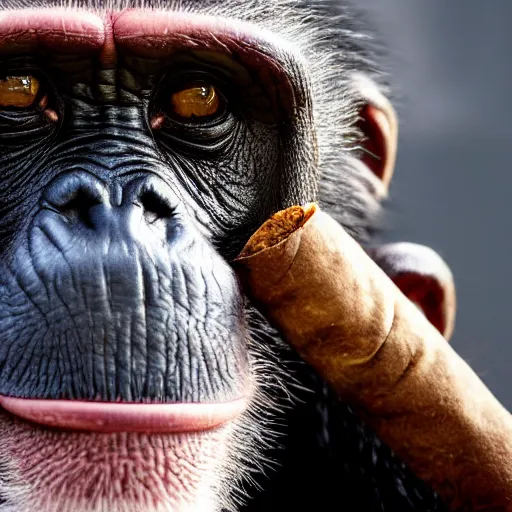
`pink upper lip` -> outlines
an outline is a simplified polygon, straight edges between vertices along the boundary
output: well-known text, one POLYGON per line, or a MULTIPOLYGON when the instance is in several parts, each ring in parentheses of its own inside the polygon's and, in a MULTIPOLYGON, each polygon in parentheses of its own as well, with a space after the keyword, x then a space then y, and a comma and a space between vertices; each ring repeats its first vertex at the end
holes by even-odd
POLYGON ((10 397, 0 395, 0 406, 11 413, 23 419, 43 425, 65 429, 99 432, 177 433, 204 431, 214 429, 238 417, 246 407, 246 400, 242 398, 228 402, 216 403, 188 403, 154 404, 117 403, 85 401, 63 400, 29 399, 10 397))

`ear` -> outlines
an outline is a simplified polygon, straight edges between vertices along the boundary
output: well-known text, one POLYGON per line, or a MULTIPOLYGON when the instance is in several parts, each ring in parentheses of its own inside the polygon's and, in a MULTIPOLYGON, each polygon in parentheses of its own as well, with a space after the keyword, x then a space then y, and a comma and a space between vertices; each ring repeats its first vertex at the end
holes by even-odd
MULTIPOLYGON (((395 243, 368 250, 369 254, 407 297, 424 313, 427 318, 448 340, 451 336, 454 328, 456 309, 456 299, 454 283, 450 269, 439 255, 429 248, 420 245, 408 243, 395 243)), ((393 175, 396 161, 398 138, 398 121, 394 108, 376 83, 364 74, 355 74, 352 79, 353 92, 360 101, 359 121, 358 126, 363 136, 360 146, 363 151, 360 161, 379 181, 382 187, 375 187, 375 192, 382 196, 386 195, 393 175)))
POLYGON ((362 162, 382 183, 383 195, 386 195, 394 172, 398 141, 398 122, 395 110, 388 99, 381 91, 377 84, 365 75, 357 74, 353 78, 353 84, 354 92, 361 101, 362 106, 359 112, 359 120, 358 127, 364 135, 360 146, 363 152, 362 162))
POLYGON ((453 332, 456 310, 456 299, 455 288, 452 274, 449 268, 442 258, 433 250, 425 246, 409 243, 394 243, 367 250, 374 260, 394 282, 397 286, 425 315, 430 322, 443 334, 446 339, 450 338, 453 332))

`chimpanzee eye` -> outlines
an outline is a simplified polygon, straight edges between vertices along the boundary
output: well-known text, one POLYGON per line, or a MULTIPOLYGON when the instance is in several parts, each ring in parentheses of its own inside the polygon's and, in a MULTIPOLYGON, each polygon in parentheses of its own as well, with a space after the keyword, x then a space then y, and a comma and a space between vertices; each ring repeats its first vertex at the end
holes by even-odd
POLYGON ((19 76, 7 76, 4 78, 0 79, 0 108, 28 108, 34 105, 37 100, 38 100, 41 86, 39 80, 33 76, 29 75, 21 75, 19 76))
POLYGON ((215 87, 208 85, 201 85, 184 89, 173 94, 171 98, 171 103, 174 114, 182 118, 190 120, 197 118, 203 118, 212 116, 219 113, 222 107, 222 101, 220 95, 215 87))

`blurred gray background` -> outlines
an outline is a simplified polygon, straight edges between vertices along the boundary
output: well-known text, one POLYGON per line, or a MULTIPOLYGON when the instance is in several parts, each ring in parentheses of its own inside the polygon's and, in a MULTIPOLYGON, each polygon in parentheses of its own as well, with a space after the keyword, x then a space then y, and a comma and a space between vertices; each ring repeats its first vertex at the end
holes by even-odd
POLYGON ((426 244, 437 250, 453 269, 458 295, 458 314, 453 346, 471 365, 506 407, 512 411, 512 382, 510 368, 512 361, 512 269, 510 259, 512 244, 512 207, 509 188, 512 184, 511 152, 512 148, 512 101, 510 91, 512 87, 512 0, 356 0, 360 5, 368 7, 370 18, 392 53, 390 63, 400 94, 398 107, 401 129, 397 169, 391 190, 391 207, 387 217, 391 228, 385 235, 386 240, 403 240, 426 244))

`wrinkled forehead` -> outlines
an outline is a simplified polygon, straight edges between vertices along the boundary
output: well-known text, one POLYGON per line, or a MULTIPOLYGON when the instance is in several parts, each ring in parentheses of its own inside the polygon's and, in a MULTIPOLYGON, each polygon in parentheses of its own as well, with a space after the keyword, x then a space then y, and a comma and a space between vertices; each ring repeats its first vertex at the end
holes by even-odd
POLYGON ((174 2, 167 2, 166 9, 150 8, 135 8, 119 9, 67 7, 19 7, 19 0, 14 0, 18 8, 8 9, 9 0, 3 0, 0 7, 0 65, 3 58, 19 54, 34 54, 42 51, 51 58, 52 53, 90 56, 96 60, 95 69, 116 67, 119 56, 140 57, 163 63, 177 52, 183 50, 199 51, 206 50, 245 67, 251 76, 265 86, 277 97, 281 98, 282 105, 289 113, 304 108, 309 112, 312 107, 311 82, 306 61, 295 43, 257 24, 232 17, 214 15, 215 9, 207 9, 208 2, 196 2, 202 12, 187 7, 184 0, 179 9, 173 10, 174 2))
POLYGON ((165 56, 179 48, 211 49, 228 53, 252 53, 255 59, 257 54, 268 63, 273 60, 277 65, 280 59, 297 58, 283 41, 279 41, 269 32, 243 21, 197 13, 149 9, 102 10, 55 8, 0 10, 0 52, 29 51, 42 47, 47 49, 73 53, 99 51, 107 58, 113 58, 118 50, 129 51, 152 57, 165 56))
POLYGON ((0 12, 0 57, 7 55, 40 51, 76 54, 95 54, 102 66, 110 67, 115 65, 120 52, 153 59, 164 59, 182 49, 209 50, 222 53, 253 70, 263 82, 274 83, 280 88, 285 87, 295 98, 295 104, 302 103, 303 86, 307 81, 301 57, 292 47, 269 31, 245 21, 190 11, 174 11, 170 9, 89 9, 56 7, 5 9, 5 2, 0 12))

